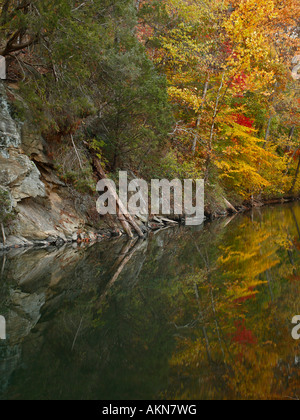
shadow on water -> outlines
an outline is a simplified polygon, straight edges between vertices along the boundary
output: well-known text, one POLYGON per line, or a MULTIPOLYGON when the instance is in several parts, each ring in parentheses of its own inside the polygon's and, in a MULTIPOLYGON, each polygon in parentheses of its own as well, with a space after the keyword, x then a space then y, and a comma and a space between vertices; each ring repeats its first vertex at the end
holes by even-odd
POLYGON ((256 211, 230 219, 221 220, 195 229, 181 228, 168 230, 151 236, 147 241, 134 240, 129 242, 119 240, 97 244, 87 249, 67 247, 63 249, 14 251, 0 258, 0 313, 6 320, 6 340, 0 340, 0 394, 2 399, 179 399, 300 399, 299 369, 300 365, 300 353, 299 342, 291 338, 292 318, 299 313, 300 257, 300 205, 286 205, 256 211))

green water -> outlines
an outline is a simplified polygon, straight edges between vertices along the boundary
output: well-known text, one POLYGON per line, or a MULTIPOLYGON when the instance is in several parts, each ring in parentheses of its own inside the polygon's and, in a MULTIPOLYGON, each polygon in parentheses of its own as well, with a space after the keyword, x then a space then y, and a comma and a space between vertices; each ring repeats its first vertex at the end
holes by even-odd
POLYGON ((86 400, 149 399, 300 399, 300 342, 292 338, 292 318, 300 312, 300 205, 283 205, 213 222, 196 229, 185 228, 169 229, 152 236, 146 241, 129 243, 123 240, 104 242, 85 249, 68 247, 63 249, 15 251, 0 257, 0 315, 5 316, 7 339, 0 341, 0 399, 82 399, 86 400))

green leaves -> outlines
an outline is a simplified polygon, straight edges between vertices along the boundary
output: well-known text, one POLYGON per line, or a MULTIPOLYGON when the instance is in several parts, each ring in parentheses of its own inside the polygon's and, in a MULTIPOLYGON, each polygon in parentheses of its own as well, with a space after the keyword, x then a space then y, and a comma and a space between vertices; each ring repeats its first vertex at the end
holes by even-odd
POLYGON ((86 126, 93 137, 102 144, 111 168, 131 162, 134 152, 134 159, 137 163, 151 153, 150 145, 156 146, 166 134, 170 125, 170 114, 165 80, 164 76, 158 74, 145 49, 136 37, 137 13, 133 0, 97 0, 81 3, 71 0, 42 0, 38 2, 32 1, 28 7, 18 10, 18 2, 11 1, 9 13, 14 13, 15 19, 2 31, 7 43, 12 30, 22 30, 21 36, 25 41, 29 36, 37 37, 37 41, 32 49, 13 55, 15 61, 13 65, 23 82, 21 88, 24 98, 28 101, 35 120, 50 139, 58 135, 62 137, 75 132, 79 127, 78 122, 90 117, 91 125, 86 126))

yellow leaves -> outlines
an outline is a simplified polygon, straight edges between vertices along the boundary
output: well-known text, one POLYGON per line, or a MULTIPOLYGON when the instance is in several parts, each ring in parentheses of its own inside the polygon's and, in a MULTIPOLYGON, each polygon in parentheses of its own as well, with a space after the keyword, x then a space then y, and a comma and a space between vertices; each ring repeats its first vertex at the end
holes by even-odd
POLYGON ((275 8, 274 0, 241 0, 234 12, 230 16, 229 20, 224 25, 228 33, 236 38, 236 40, 240 40, 254 33, 265 31, 270 21, 277 18, 279 12, 275 8))
POLYGON ((228 187, 233 188, 239 192, 244 198, 249 199, 253 194, 258 193, 263 189, 271 189, 278 192, 281 191, 283 173, 286 166, 286 157, 281 157, 276 154, 276 147, 270 142, 267 147, 264 147, 264 142, 255 136, 256 130, 242 126, 234 122, 232 122, 223 127, 224 142, 228 145, 222 148, 220 155, 215 164, 221 173, 220 177, 228 187))
POLYGON ((196 113, 198 112, 201 106, 202 100, 200 96, 188 89, 181 89, 174 86, 172 86, 168 88, 168 92, 172 100, 179 101, 184 105, 188 106, 191 109, 196 113))
POLYGON ((254 290, 254 288, 258 287, 267 283, 266 281, 258 281, 260 280, 254 281, 253 280, 248 282, 246 281, 241 283, 233 284, 231 288, 228 288, 227 293, 227 297, 230 301, 234 301, 243 300, 244 298, 255 297, 259 292, 258 290, 254 290))
POLYGON ((266 284, 266 279, 263 277, 264 273, 276 266, 281 262, 276 256, 276 252, 278 245, 274 240, 271 231, 267 229, 265 231, 260 225, 245 223, 240 226, 241 236, 235 237, 233 243, 229 246, 223 245, 219 247, 220 255, 217 262, 219 271, 226 274, 227 279, 226 284, 226 295, 228 300, 233 303, 242 303, 250 298, 254 298, 258 291, 258 287, 262 286, 266 284))
MULTIPOLYGON (((170 19, 170 26, 163 29, 157 36, 159 46, 155 55, 156 61, 167 77, 169 97, 175 106, 176 119, 180 122, 174 133, 174 143, 182 154, 183 160, 192 161, 199 172, 203 172, 208 161, 215 167, 225 189, 236 192, 241 198, 249 199, 253 195, 263 193, 267 195, 282 193, 291 182, 291 173, 286 170, 288 162, 283 152, 291 141, 295 146, 295 138, 289 139, 281 121, 279 130, 275 133, 275 119, 280 119, 283 113, 289 126, 297 126, 299 103, 294 99, 293 105, 288 105, 286 89, 286 54, 284 60, 278 48, 278 39, 285 30, 290 31, 284 25, 290 13, 280 0, 236 0, 223 2, 219 0, 188 1, 182 0, 165 0, 170 19), (268 115, 275 115, 267 143, 264 139, 268 115), (245 127, 235 121, 238 114, 252 122, 245 127), (233 7, 233 11, 228 13, 229 4, 233 7), (249 127, 257 127, 260 131, 256 131, 249 127)), ((292 7, 296 7, 294 0, 286 0, 292 7)), ((296 189, 300 188, 300 179, 296 184, 296 189)))
MULTIPOLYGON (((237 359, 233 367, 233 373, 231 376, 227 376, 228 385, 236 395, 242 395, 244 399, 258 399, 262 400, 272 398, 272 389, 274 385, 274 370, 278 364, 279 360, 278 352, 275 351, 274 343, 272 346, 268 344, 268 349, 263 349, 256 346, 250 347, 249 345, 243 352, 243 359, 239 360, 237 359)), ((236 344, 237 349, 235 351, 236 354, 239 350, 240 345, 236 344)))
POLYGON ((160 45, 165 54, 168 58, 168 64, 174 69, 176 74, 180 69, 176 66, 184 66, 191 67, 191 63, 195 63, 202 68, 204 62, 207 61, 211 46, 211 41, 207 39, 203 42, 198 39, 198 35, 194 28, 190 28, 192 27, 182 24, 169 31, 168 36, 161 35, 159 38, 160 45))
POLYGON ((257 90, 264 90, 266 94, 266 88, 275 84, 274 71, 271 67, 277 63, 276 55, 272 54, 273 50, 270 40, 272 34, 269 22, 277 17, 278 12, 273 1, 265 1, 243 0, 239 4, 235 11, 231 14, 228 20, 224 23, 224 27, 233 47, 231 55, 227 58, 227 65, 233 75, 237 68, 239 72, 244 71, 248 78, 247 83, 250 91, 257 90))
POLYGON ((188 22, 192 24, 196 24, 205 19, 209 19, 211 23, 217 19, 218 12, 222 9, 226 7, 226 1, 216 0, 205 0, 201 1, 193 0, 189 1, 177 0, 168 0, 166 3, 166 7, 169 14, 177 17, 183 19, 183 21, 188 22))

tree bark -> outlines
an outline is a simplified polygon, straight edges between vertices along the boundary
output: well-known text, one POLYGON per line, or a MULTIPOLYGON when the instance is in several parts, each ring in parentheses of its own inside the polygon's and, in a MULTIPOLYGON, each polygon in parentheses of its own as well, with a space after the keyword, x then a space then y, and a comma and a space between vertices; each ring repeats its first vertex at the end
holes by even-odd
MULTIPOLYGON (((14 52, 20 51, 32 45, 37 42, 37 37, 36 37, 34 38, 33 38, 28 41, 21 44, 13 44, 14 40, 12 39, 8 41, 5 47, 1 52, 0 50, 0 55, 4 56, 4 57, 14 52)), ((13 37, 14 37, 17 35, 15 34, 13 37)))

